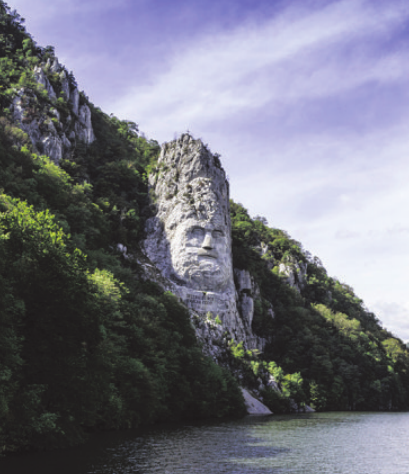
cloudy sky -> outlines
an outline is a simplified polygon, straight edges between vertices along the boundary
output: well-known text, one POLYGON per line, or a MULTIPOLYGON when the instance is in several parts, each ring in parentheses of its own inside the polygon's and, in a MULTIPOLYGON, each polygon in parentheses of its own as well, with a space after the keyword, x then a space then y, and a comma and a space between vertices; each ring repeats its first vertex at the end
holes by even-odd
POLYGON ((80 86, 94 103, 107 112, 136 122, 149 138, 164 142, 188 130, 222 155, 222 161, 230 180, 232 197, 249 209, 250 215, 265 215, 271 226, 285 229, 309 251, 321 258, 329 273, 351 286, 389 330, 405 340, 409 339, 408 245, 409 237, 409 3, 404 0, 8 0, 9 5, 26 18, 26 26, 40 46, 53 45, 61 62, 74 73, 80 86))

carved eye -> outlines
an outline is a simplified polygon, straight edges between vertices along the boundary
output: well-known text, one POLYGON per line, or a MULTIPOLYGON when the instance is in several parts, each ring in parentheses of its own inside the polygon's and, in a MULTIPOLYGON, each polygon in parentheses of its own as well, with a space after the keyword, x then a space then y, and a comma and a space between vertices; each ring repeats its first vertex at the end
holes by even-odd
POLYGON ((199 238, 203 237, 204 233, 204 229, 203 229, 199 227, 193 227, 190 232, 192 237, 199 238))
POLYGON ((212 233, 212 237, 215 238, 221 238, 225 235, 224 234, 221 230, 213 230, 212 233))

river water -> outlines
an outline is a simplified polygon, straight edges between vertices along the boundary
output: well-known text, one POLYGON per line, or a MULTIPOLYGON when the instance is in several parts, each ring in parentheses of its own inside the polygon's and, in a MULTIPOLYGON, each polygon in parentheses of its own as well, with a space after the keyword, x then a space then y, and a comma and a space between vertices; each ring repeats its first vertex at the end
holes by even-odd
POLYGON ((217 474, 221 473, 256 474, 409 474, 409 413, 369 413, 333 412, 267 417, 247 417, 241 420, 206 423, 188 423, 171 426, 160 426, 141 431, 96 434, 86 445, 78 448, 44 453, 34 453, 21 456, 0 459, 0 474, 150 474, 154 473, 169 474, 217 474))

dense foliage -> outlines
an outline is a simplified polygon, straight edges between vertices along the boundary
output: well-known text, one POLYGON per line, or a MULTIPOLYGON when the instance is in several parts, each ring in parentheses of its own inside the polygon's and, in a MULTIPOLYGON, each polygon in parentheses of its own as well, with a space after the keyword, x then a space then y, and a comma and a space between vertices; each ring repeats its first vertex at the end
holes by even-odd
MULTIPOLYGON (((202 355, 187 311, 175 298, 151 283, 141 281, 139 263, 128 255, 137 255, 143 216, 141 210, 146 200, 146 167, 156 158, 159 148, 157 143, 139 136, 136 124, 108 116, 90 104, 96 140, 89 146, 78 142, 70 158, 57 166, 46 157, 36 155, 27 136, 12 120, 9 106, 18 89, 23 87, 31 103, 46 110, 55 105, 33 78, 32 67, 55 57, 52 48, 40 49, 25 30, 20 17, 0 1, 0 318, 0 446, 3 451, 61 446, 77 443, 91 430, 126 428, 148 422, 234 415, 241 416, 244 412, 243 397, 232 374, 202 355)), ((50 74, 49 80, 57 91, 59 78, 50 74)))
MULTIPOLYGON (((255 302, 255 312, 253 328, 258 335, 267 338, 267 346, 260 363, 264 365, 285 390, 281 380, 282 376, 270 365, 272 361, 287 374, 298 375, 302 378, 302 396, 300 400, 319 410, 352 410, 407 409, 409 405, 409 353, 403 342, 381 327, 375 316, 366 309, 351 287, 328 276, 320 261, 303 250, 300 244, 292 239, 284 231, 269 228, 263 218, 251 219, 243 206, 232 202, 231 207, 234 263, 236 267, 249 269, 260 289, 260 297, 255 302), (308 265, 304 284, 299 289, 289 286, 287 275, 279 270, 280 263, 297 273, 300 269, 300 263, 308 265), (274 319, 266 311, 272 306, 274 310, 274 319)), ((267 391, 264 395, 266 403, 270 400, 275 410, 281 410, 277 401, 278 395, 267 391)))
POLYGON ((82 94, 80 100, 91 108, 95 140, 90 146, 77 141, 70 157, 55 165, 49 158, 35 154, 30 139, 13 120, 10 105, 17 94, 23 95, 27 121, 40 114, 55 122, 54 108, 63 119, 69 114, 69 105, 61 92, 61 76, 52 72, 47 65, 56 58, 52 47, 40 48, 26 31, 21 18, 0 0, 0 445, 2 451, 63 446, 80 442, 92 430, 123 428, 156 421, 243 415, 244 403, 233 372, 248 386, 260 390, 266 403, 275 411, 289 411, 308 402, 317 409, 407 409, 409 397, 409 356, 403 343, 381 328, 374 315, 368 312, 350 287, 329 277, 317 258, 313 258, 283 231, 269 228, 263 218, 251 219, 243 206, 231 203, 234 266, 251 272, 260 290, 255 302, 253 330, 267 341, 265 354, 245 350, 241 341, 231 342, 226 361, 228 371, 202 355, 186 309, 172 295, 140 277, 139 248, 147 206, 147 174, 160 152, 158 144, 139 135, 137 124, 104 114, 82 94), (279 265, 295 270, 307 264, 306 282, 298 290, 290 286, 279 265), (41 66, 58 96, 52 100, 33 75, 34 66, 41 66), (282 391, 273 390, 266 381, 272 380, 282 391))

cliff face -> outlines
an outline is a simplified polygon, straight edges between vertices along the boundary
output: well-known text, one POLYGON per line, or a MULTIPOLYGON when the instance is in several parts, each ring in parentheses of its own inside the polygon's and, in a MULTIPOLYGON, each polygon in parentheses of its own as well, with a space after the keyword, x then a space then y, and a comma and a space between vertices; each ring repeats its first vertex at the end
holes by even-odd
POLYGON ((81 98, 74 78, 69 76, 66 70, 56 59, 52 60, 48 59, 45 63, 35 66, 32 71, 32 77, 36 83, 36 87, 28 86, 22 86, 14 91, 14 97, 9 107, 13 121, 27 134, 33 146, 35 152, 49 156, 56 164, 63 158, 69 158, 74 148, 81 142, 87 145, 91 144, 95 139, 92 124, 90 107, 81 98))
POLYGON ((206 352, 217 358, 227 347, 228 338, 244 342, 245 349, 263 349, 263 340, 253 335, 252 324, 254 311, 253 294, 256 290, 248 272, 233 269, 231 239, 231 225, 229 209, 229 189, 225 174, 217 155, 213 155, 200 140, 195 140, 187 133, 177 140, 163 145, 155 170, 149 177, 151 200, 156 212, 146 223, 147 238, 144 242, 145 253, 160 271, 167 282, 167 287, 180 297, 190 310, 199 339, 203 342, 206 352), (237 288, 234 280, 236 274, 237 288))

